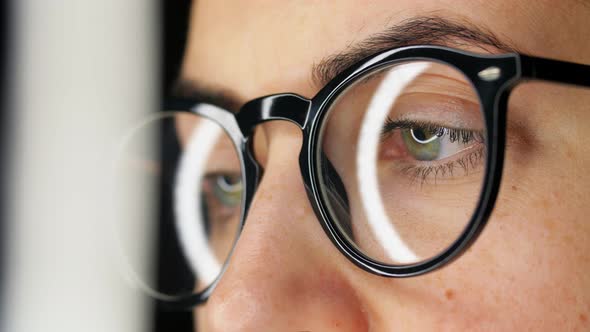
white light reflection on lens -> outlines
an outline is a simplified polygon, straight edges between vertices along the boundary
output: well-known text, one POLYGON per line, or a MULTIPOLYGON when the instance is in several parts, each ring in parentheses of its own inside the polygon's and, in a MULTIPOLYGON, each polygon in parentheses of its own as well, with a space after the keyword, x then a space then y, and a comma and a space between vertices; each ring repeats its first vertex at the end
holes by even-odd
POLYGON ((389 71, 375 92, 370 102, 362 123, 358 141, 357 166, 357 178, 361 199, 368 223, 374 235, 381 246, 392 261, 404 264, 414 263, 420 260, 399 235, 388 217, 379 189, 379 184, 377 172, 377 152, 382 128, 393 104, 406 86, 425 70, 429 67, 429 63, 419 62, 421 63, 404 64, 389 71))
MULTIPOLYGON (((213 282, 221 270, 221 266, 208 245, 208 241, 205 228, 204 212, 202 206, 198 201, 201 197, 202 180, 206 170, 206 166, 209 156, 222 133, 222 129, 212 121, 204 119, 197 123, 190 137, 180 158, 175 180, 174 197, 174 209, 176 226, 183 252, 196 276, 205 284, 209 284, 213 282)), ((196 107, 215 107, 211 105, 203 104, 196 107)))

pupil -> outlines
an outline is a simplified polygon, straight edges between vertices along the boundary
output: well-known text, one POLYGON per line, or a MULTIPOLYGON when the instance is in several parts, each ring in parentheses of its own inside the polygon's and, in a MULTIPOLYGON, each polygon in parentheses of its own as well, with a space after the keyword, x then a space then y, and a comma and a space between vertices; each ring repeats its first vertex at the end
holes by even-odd
POLYGON ((441 136, 437 134, 437 133, 427 129, 419 128, 415 128, 417 129, 410 129, 411 134, 416 143, 425 145, 431 143, 437 139, 437 138, 441 136))
POLYGON ((223 177, 222 175, 222 180, 226 185, 231 186, 235 185, 236 183, 236 181, 235 177, 231 177, 231 176, 224 175, 223 177))
POLYGON ((426 134, 424 130, 420 129, 416 129, 414 130, 413 131, 414 135, 418 140, 423 141, 427 140, 430 137, 426 137, 426 134))
POLYGON ((219 175, 217 178, 216 183, 217 181, 217 186, 221 189, 226 192, 235 192, 241 190, 241 179, 239 175, 219 175))

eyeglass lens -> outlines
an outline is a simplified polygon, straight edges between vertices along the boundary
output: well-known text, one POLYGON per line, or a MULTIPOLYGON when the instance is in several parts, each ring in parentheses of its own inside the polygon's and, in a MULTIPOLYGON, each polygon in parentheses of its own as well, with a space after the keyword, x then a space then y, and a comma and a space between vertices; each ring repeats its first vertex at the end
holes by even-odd
POLYGON ((423 61, 409 61, 392 65, 361 77, 336 98, 330 107, 322 128, 318 169, 323 200, 340 231, 357 250, 372 260, 388 265, 401 266, 419 263, 437 256, 450 246, 464 230, 476 209, 483 183, 487 154, 484 139, 486 129, 479 98, 469 79, 453 67, 439 62, 423 61))
MULTIPOLYGON (((144 290, 155 297, 166 300, 170 297, 186 296, 201 292, 217 278, 235 242, 238 232, 243 205, 242 171, 237 150, 226 132, 213 121, 194 114, 167 112, 136 128, 124 143, 117 169, 118 175, 136 179, 132 182, 142 187, 141 191, 150 197, 152 206, 143 209, 145 215, 138 219, 146 223, 129 229, 156 229, 159 239, 159 251, 167 258, 158 265, 146 268, 132 267, 134 278, 144 290)), ((129 243, 124 245, 125 255, 145 255, 145 248, 135 248, 129 243)))

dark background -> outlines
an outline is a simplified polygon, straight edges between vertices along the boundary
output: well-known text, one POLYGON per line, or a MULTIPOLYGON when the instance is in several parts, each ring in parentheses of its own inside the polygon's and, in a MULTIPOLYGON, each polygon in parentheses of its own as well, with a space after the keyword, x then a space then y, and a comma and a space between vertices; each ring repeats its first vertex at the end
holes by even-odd
POLYGON ((163 76, 162 95, 164 97, 168 95, 173 84, 178 75, 181 63, 188 31, 188 23, 190 12, 191 0, 176 0, 172 1, 166 0, 161 0, 161 13, 163 13, 162 22, 163 50, 162 59, 163 76))
MULTIPOLYGON (((163 100, 170 95, 170 92, 178 76, 182 60, 188 29, 188 21, 190 14, 191 0, 162 0, 161 3, 163 16, 162 19, 162 34, 163 38, 162 45, 162 75, 161 96, 163 100)), ((175 332, 192 331, 193 325, 192 312, 188 311, 171 311, 156 305, 154 307, 154 316, 153 332, 175 332)), ((159 257, 159 267, 165 266, 170 258, 163 254, 164 250, 161 249, 159 257)), ((163 243, 167 241, 162 237, 167 236, 161 232, 159 240, 161 248, 163 243)))
MULTIPOLYGON (((8 93, 7 89, 8 83, 7 71, 8 65, 7 60, 8 58, 7 53, 9 41, 8 27, 12 24, 9 20, 9 1, 0 1, 0 300, 3 299, 4 279, 5 279, 4 270, 6 235, 3 230, 5 226, 3 220, 6 220, 5 208, 6 204, 5 196, 6 184, 6 167, 5 156, 7 155, 8 119, 7 105, 8 103, 8 93)), ((2 315, 4 311, 0 304, 0 323, 3 319, 2 315)))

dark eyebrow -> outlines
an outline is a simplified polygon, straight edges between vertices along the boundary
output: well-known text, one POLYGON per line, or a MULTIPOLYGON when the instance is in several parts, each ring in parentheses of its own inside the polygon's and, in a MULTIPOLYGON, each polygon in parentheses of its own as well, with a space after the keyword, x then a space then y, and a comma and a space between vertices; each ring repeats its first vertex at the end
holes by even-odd
POLYGON ((209 87, 193 80, 183 79, 181 76, 173 85, 170 93, 173 98, 180 98, 194 100, 197 102, 212 104, 232 112, 237 112, 242 103, 235 93, 229 90, 223 89, 224 88, 209 87))
POLYGON ((418 16, 401 22, 369 37, 357 43, 351 44, 344 50, 323 59, 313 66, 311 77, 314 84, 320 87, 324 86, 338 74, 356 63, 374 54, 390 49, 414 45, 432 45, 456 47, 467 46, 476 46, 487 52, 491 52, 488 47, 505 52, 515 52, 515 48, 503 42, 489 30, 475 25, 466 21, 456 21, 436 16, 418 16))

